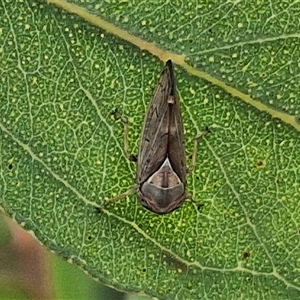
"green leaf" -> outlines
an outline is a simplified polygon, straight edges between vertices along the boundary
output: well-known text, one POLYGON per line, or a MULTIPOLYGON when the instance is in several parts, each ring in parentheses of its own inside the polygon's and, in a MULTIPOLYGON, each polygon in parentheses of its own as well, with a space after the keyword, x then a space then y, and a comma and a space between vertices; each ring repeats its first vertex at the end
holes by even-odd
POLYGON ((300 243, 299 178, 300 174, 299 131, 299 32, 300 4, 296 2, 240 2, 204 1, 200 3, 188 2, 110 1, 96 2, 50 0, 58 6, 41 1, 25 0, 12 5, 8 0, 0 3, 0 76, 0 114, 1 150, 0 203, 2 210, 35 234, 42 243, 86 271, 93 277, 124 291, 134 291, 165 299, 299 299, 300 291, 300 243), (110 114, 116 106, 130 121, 130 150, 136 154, 145 109, 166 59, 174 60, 186 137, 187 155, 192 154, 192 139, 207 125, 213 132, 200 142, 196 169, 188 178, 188 188, 195 200, 204 204, 200 211, 189 201, 171 214, 160 216, 143 209, 133 195, 108 207, 100 213, 95 210, 109 199, 126 191, 134 184, 135 166, 126 160, 123 149, 123 125, 110 114))

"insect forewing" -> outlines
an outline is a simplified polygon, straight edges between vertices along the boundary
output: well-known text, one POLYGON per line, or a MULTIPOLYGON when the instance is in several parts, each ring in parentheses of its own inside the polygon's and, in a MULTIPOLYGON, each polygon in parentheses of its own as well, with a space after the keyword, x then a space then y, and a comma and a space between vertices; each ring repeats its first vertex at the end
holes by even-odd
POLYGON ((176 90, 173 67, 171 60, 168 60, 153 94, 146 113, 140 142, 137 167, 137 183, 143 183, 152 174, 157 171, 166 158, 169 150, 169 159, 175 171, 181 180, 184 181, 186 176, 186 165, 183 132, 183 127, 178 97, 176 90))
POLYGON ((184 184, 186 184, 186 165, 185 148, 183 132, 183 126, 182 119, 180 111, 180 105, 178 97, 176 90, 173 69, 172 64, 169 60, 166 65, 170 71, 171 75, 171 79, 170 84, 172 83, 169 96, 167 101, 174 103, 169 103, 169 127, 168 138, 169 136, 168 145, 168 156, 171 164, 174 170, 184 184))
POLYGON ((137 183, 140 187, 138 195, 142 204, 149 209, 157 213, 166 213, 175 209, 181 205, 185 198, 186 174, 186 166, 182 119, 180 112, 179 101, 176 89, 172 61, 168 60, 155 89, 145 117, 140 143, 137 165, 137 183))

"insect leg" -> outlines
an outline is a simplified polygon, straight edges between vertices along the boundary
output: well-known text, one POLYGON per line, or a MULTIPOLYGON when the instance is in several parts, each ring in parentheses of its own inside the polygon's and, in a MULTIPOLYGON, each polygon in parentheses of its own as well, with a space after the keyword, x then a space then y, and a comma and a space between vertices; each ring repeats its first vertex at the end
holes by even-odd
POLYGON ((125 192, 120 194, 119 195, 108 200, 101 206, 96 208, 100 211, 103 209, 107 206, 122 199, 135 193, 136 193, 137 189, 138 189, 138 185, 135 184, 135 185, 130 188, 125 192))
POLYGON ((199 211, 204 205, 203 203, 199 203, 193 199, 192 195, 189 193, 188 194, 187 192, 186 199, 188 199, 196 206, 199 211))
POLYGON ((195 168, 197 155, 198 143, 199 139, 203 138, 205 136, 210 133, 212 132, 210 130, 207 126, 204 131, 201 132, 193 139, 194 143, 193 152, 191 161, 191 165, 188 170, 189 173, 193 172, 194 168, 195 168))
POLYGON ((123 139, 124 145, 124 150, 126 158, 131 161, 135 162, 137 161, 137 157, 129 152, 128 134, 129 130, 128 122, 127 118, 120 113, 117 108, 113 110, 112 114, 114 115, 116 119, 120 119, 123 124, 124 128, 124 141, 123 139))

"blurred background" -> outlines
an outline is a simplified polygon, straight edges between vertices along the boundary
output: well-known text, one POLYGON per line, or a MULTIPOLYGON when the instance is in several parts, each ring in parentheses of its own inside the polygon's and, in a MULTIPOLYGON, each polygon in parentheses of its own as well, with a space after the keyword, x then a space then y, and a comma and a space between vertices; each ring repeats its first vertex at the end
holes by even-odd
POLYGON ((17 224, 0 212, 0 300, 5 299, 71 299, 126 300, 145 300, 151 298, 133 294, 126 294, 101 284, 95 281, 75 266, 63 260, 43 247, 27 232, 17 224))

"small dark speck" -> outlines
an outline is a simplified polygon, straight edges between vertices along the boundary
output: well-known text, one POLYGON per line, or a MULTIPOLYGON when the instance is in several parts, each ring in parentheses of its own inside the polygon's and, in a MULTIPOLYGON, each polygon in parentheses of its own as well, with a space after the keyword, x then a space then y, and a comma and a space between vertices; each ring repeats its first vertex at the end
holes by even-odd
POLYGON ((203 209, 204 205, 203 203, 195 203, 198 211, 203 209))
POLYGON ((255 163, 257 164, 255 165, 257 169, 259 169, 264 168, 266 164, 265 161, 261 160, 259 160, 255 163))
POLYGON ((246 259, 250 257, 250 252, 248 251, 244 251, 243 253, 243 257, 246 259))
POLYGON ((92 240, 92 236, 88 236, 87 238, 89 241, 92 240))
POLYGON ((111 112, 111 116, 112 115, 116 116, 119 112, 118 113, 118 108, 114 108, 111 112))
POLYGON ((13 165, 11 163, 8 165, 8 169, 11 170, 13 169, 13 165))
POLYGON ((130 154, 129 159, 129 160, 133 162, 137 162, 137 156, 132 154, 130 154))
POLYGON ((100 207, 95 207, 96 212, 99 214, 101 213, 101 211, 100 207))
POLYGON ((147 270, 148 269, 144 268, 143 267, 142 272, 146 272, 147 270))

